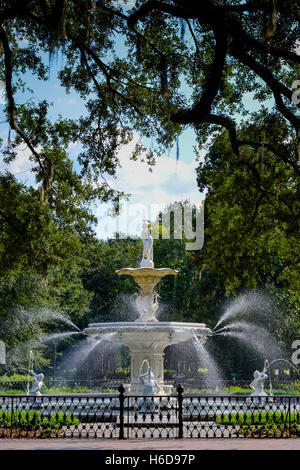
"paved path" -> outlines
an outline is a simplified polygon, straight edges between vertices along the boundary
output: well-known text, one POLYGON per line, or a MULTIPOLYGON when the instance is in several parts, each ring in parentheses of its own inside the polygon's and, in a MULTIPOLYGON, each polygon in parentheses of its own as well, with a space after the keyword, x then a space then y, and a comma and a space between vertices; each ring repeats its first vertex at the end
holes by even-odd
POLYGON ((128 451, 133 450, 177 450, 181 451, 190 450, 300 450, 300 439, 219 439, 184 439, 180 440, 170 439, 162 440, 164 439, 139 440, 141 439, 118 441, 120 440, 65 439, 45 439, 41 440, 19 439, 0 439, 0 451, 3 450, 124 450, 128 451))

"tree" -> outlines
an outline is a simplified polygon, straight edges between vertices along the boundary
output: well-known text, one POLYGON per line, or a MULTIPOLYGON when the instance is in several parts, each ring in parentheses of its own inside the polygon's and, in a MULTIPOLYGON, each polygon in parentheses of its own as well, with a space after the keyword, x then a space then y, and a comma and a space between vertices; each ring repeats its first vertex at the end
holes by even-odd
MULTIPOLYGON (((273 152, 267 146, 261 145, 257 152, 245 151, 245 158, 250 161, 257 175, 257 183, 253 185, 252 177, 245 166, 239 162, 232 149, 227 135, 223 134, 214 140, 204 162, 198 166, 198 184, 201 191, 207 190, 206 207, 206 242, 199 260, 200 265, 208 267, 222 278, 227 289, 233 291, 241 286, 263 286, 275 282, 278 288, 287 288, 296 293, 299 289, 299 278, 296 270, 300 255, 297 241, 299 229, 299 194, 298 181, 291 167, 287 167, 283 162, 278 162, 273 152)), ((294 144, 290 137, 288 127, 277 114, 270 116, 264 113, 256 115, 256 124, 245 125, 241 130, 241 134, 245 140, 258 138, 262 129, 267 129, 269 135, 284 143, 287 159, 292 154, 294 144)))
POLYGON ((56 194, 50 197, 47 205, 40 204, 39 195, 39 190, 21 184, 10 174, 0 175, 0 214, 1 218, 0 243, 0 273, 4 275, 17 272, 29 268, 45 274, 48 267, 64 261, 68 259, 69 263, 80 262, 84 254, 84 250, 88 240, 92 238, 91 223, 94 219, 85 206, 86 198, 86 190, 76 178, 76 195, 74 195, 74 188, 69 180, 61 173, 59 179, 57 174, 53 186, 56 194), (73 206, 75 199, 77 206, 73 206))
MULTIPOLYGON (((279 278, 295 290, 297 286, 294 264, 294 244, 296 229, 296 178, 299 173, 299 117, 297 113, 298 94, 294 92, 300 59, 297 53, 299 8, 295 0, 203 0, 195 4, 181 0, 141 0, 132 8, 106 0, 26 0, 0 1, 0 80, 4 81, 7 98, 5 111, 10 129, 9 139, 3 150, 4 162, 12 162, 25 142, 30 154, 38 188, 25 188, 10 175, 2 174, 0 183, 1 273, 18 273, 27 266, 44 274, 55 265, 73 262, 82 265, 86 247, 93 239, 91 225, 94 220, 89 211, 90 203, 100 200, 118 202, 119 193, 112 190, 105 176, 114 176, 118 163, 118 148, 133 137, 133 129, 143 137, 156 138, 158 155, 190 124, 195 129, 200 148, 212 137, 216 145, 199 171, 199 187, 210 189, 206 250, 183 263, 188 280, 182 280, 182 286, 192 285, 191 294, 200 287, 189 278, 191 272, 197 276, 208 264, 213 276, 223 280, 229 290, 235 291, 241 283, 255 284, 258 278, 268 282, 279 278), (44 100, 34 105, 32 100, 18 101, 16 91, 27 90, 26 71, 43 80, 48 80, 47 53, 50 61, 57 52, 63 53, 64 61, 58 78, 67 91, 75 89, 86 103, 86 114, 76 121, 61 117, 54 122, 50 119, 49 104, 44 100), (260 104, 271 98, 275 103, 258 115, 242 101, 246 94, 252 94, 260 104), (75 172, 68 152, 68 144, 80 141, 83 147, 75 172), (223 204, 230 195, 235 205, 223 204), (263 161, 262 141, 268 165, 263 161), (230 228, 225 235, 221 223, 230 228)), ((110 305, 119 285, 114 277, 112 287, 105 300, 110 305)), ((140 141, 131 158, 138 159, 144 149, 140 141)), ((149 164, 155 163, 152 149, 146 154, 149 164)), ((196 319, 197 301, 188 312, 196 319)), ((98 275, 95 270, 91 274, 92 291, 98 275)), ((109 259, 106 246, 100 256, 109 259)), ((94 305, 100 304, 102 291, 94 305)), ((127 284, 125 291, 131 291, 132 285, 127 284)), ((177 246, 176 257, 183 247, 177 246)))
MULTIPOLYGON (((258 152, 262 136, 258 133, 245 137, 240 119, 245 115, 250 123, 256 117, 243 101, 245 94, 251 92, 260 103, 271 97, 275 103, 272 110, 265 110, 265 121, 271 120, 275 107, 289 140, 278 142, 278 135, 269 131, 268 124, 260 126, 265 135, 265 148, 274 155, 274 160, 299 176, 299 117, 297 113, 298 97, 292 86, 296 80, 300 58, 296 53, 298 8, 293 0, 251 0, 242 4, 237 1, 202 0, 201 5, 190 5, 180 0, 164 1, 155 0, 139 1, 131 8, 110 1, 72 0, 26 0, 21 3, 16 1, 0 3, 1 78, 5 85, 7 100, 6 112, 11 134, 4 151, 5 162, 10 162, 16 157, 20 144, 25 142, 30 152, 38 185, 38 195, 41 206, 50 208, 52 219, 66 217, 67 212, 78 220, 87 218, 87 211, 79 214, 77 206, 101 200, 112 200, 117 207, 120 194, 109 186, 106 175, 114 175, 118 164, 118 148, 131 139, 133 130, 143 136, 156 138, 158 155, 182 132, 187 124, 195 128, 200 148, 210 138, 226 128, 237 165, 243 166, 264 199, 268 197, 268 190, 261 181, 255 160, 249 156, 258 152), (49 118, 49 103, 44 100, 35 106, 30 99, 23 103, 16 103, 16 90, 29 88, 24 73, 29 71, 41 80, 47 80, 49 67, 46 62, 46 54, 50 57, 59 52, 65 57, 58 78, 67 91, 75 89, 86 103, 86 114, 76 121, 61 117, 55 122, 49 118), (78 169, 74 171, 68 152, 68 143, 80 141, 84 149, 78 156, 78 169)), ((144 147, 140 141, 131 158, 138 159, 144 147)), ((147 154, 149 164, 154 164, 154 155, 151 148, 147 154)), ((45 210, 36 204, 34 208, 37 212, 45 210)), ((0 217, 4 218, 2 206, 0 217)))
MULTIPOLYGON (((55 327, 59 331, 75 331, 69 320, 80 326, 82 319, 88 310, 92 295, 83 288, 81 281, 81 270, 79 265, 71 265, 66 263, 65 267, 61 264, 48 270, 48 276, 41 275, 32 270, 27 269, 20 272, 11 272, 5 276, 1 276, 0 289, 0 338, 7 344, 7 363, 9 367, 19 366, 28 367, 29 350, 34 350, 35 366, 44 367, 50 364, 53 357, 53 341, 44 343, 41 341, 47 334, 52 333, 55 327)), ((59 351, 67 346, 66 341, 57 343, 59 351)))
POLYGON ((89 264, 84 271, 82 277, 83 285, 87 291, 94 294, 90 306, 90 310, 84 318, 85 324, 95 321, 99 322, 128 320, 128 318, 134 319, 133 306, 130 301, 130 296, 137 291, 137 287, 134 281, 128 276, 120 276, 116 274, 116 270, 126 266, 135 267, 138 262, 142 248, 141 247, 141 242, 129 239, 120 239, 116 238, 105 241, 99 240, 95 240, 90 244, 87 256, 89 264))
MULTIPOLYGON (((228 130, 233 151, 250 171, 254 170, 242 149, 246 146, 257 149, 260 140, 244 141, 239 134, 233 113, 249 113, 242 101, 244 93, 253 93, 260 102, 271 96, 278 111, 293 130, 298 148, 288 159, 273 142, 269 142, 278 159, 298 171, 300 117, 296 113, 298 98, 293 88, 300 60, 295 51, 298 39, 297 28, 299 9, 293 0, 250 0, 242 4, 238 1, 205 0, 193 6, 181 0, 163 1, 155 0, 137 1, 133 8, 124 8, 119 3, 116 7, 112 1, 60 0, 16 2, 2 2, 0 13, 0 38, 3 50, 2 75, 6 85, 8 103, 7 108, 8 121, 18 137, 27 144, 40 168, 46 194, 51 188, 51 159, 44 150, 38 151, 38 142, 24 124, 13 96, 18 79, 19 86, 25 66, 42 79, 46 79, 46 68, 40 53, 62 50, 66 63, 58 77, 67 90, 76 89, 87 102, 88 115, 68 134, 68 139, 80 138, 87 148, 80 158, 83 175, 92 172, 98 177, 108 172, 113 173, 117 163, 116 151, 121 140, 130 138, 130 130, 135 129, 145 136, 156 137, 160 147, 165 148, 187 123, 193 125, 198 135, 200 145, 213 132, 221 126, 228 130), (127 54, 125 58, 119 43, 124 40, 127 54), (191 93, 183 93, 182 82, 190 88, 191 93), (28 44, 25 48, 21 45, 19 39, 25 37, 28 44)), ((148 156, 151 163, 153 156, 150 151, 148 156)), ((138 145, 136 154, 142 150, 138 145)))

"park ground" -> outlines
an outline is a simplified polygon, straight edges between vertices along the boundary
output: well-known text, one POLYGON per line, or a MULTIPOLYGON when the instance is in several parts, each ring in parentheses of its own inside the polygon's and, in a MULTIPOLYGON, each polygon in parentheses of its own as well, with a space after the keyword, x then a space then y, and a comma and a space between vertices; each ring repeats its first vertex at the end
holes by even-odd
POLYGON ((169 451, 178 450, 178 451, 209 450, 300 450, 300 439, 219 439, 184 439, 180 440, 172 439, 165 440, 161 439, 145 440, 139 439, 118 441, 120 440, 69 439, 65 440, 61 439, 45 439, 41 440, 25 439, 4 439, 0 441, 0 450, 109 450, 122 450, 126 451, 135 450, 156 450, 169 451))

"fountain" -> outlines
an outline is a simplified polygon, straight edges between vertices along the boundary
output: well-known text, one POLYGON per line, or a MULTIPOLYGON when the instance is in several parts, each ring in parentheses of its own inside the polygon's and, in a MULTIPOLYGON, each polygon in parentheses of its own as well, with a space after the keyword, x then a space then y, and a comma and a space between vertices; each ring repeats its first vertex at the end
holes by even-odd
POLYGON ((126 392, 134 395, 142 395, 144 391, 144 382, 141 377, 141 372, 143 368, 143 364, 147 363, 151 370, 151 379, 157 383, 157 389, 162 395, 171 393, 172 386, 164 384, 164 351, 167 346, 184 342, 195 337, 204 345, 207 336, 211 334, 211 330, 202 323, 162 322, 158 321, 155 315, 158 308, 158 295, 155 291, 155 287, 161 278, 168 275, 177 275, 179 271, 168 268, 154 268, 153 257, 153 240, 150 229, 151 225, 145 221, 142 232, 143 250, 143 258, 138 268, 126 268, 116 271, 118 275, 129 275, 133 277, 140 289, 136 299, 136 305, 139 317, 134 322, 92 323, 83 331, 97 341, 104 336, 107 341, 127 346, 131 354, 131 382, 126 392))

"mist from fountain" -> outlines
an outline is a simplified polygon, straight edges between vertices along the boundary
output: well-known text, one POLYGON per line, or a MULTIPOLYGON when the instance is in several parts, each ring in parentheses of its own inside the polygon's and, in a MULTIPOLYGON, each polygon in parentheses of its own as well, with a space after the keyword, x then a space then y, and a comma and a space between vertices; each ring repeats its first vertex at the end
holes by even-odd
POLYGON ((221 328, 213 333, 213 337, 217 336, 221 336, 235 338, 242 341, 252 348, 254 348, 264 356, 264 348, 267 346, 268 354, 272 354, 272 357, 277 356, 283 354, 282 350, 279 346, 275 338, 271 335, 269 331, 262 327, 248 322, 234 322, 221 328), (265 346, 260 350, 258 346, 263 346, 261 345, 265 346))
POLYGON ((208 375, 206 379, 208 386, 211 379, 218 384, 222 383, 223 377, 222 379, 222 374, 219 367, 213 357, 208 350, 196 336, 194 336, 192 340, 200 365, 201 363, 208 371, 208 375))
POLYGON ((134 321, 138 316, 138 312, 136 306, 136 294, 127 294, 123 293, 116 296, 114 303, 110 311, 110 321, 118 321, 116 322, 123 321, 127 322, 134 321))
MULTIPOLYGON (((81 331, 70 319, 61 313, 57 311, 49 309, 43 308, 29 308, 25 309, 22 307, 18 307, 13 311, 13 315, 12 322, 13 320, 14 329, 22 329, 27 326, 28 327, 41 327, 45 324, 49 324, 53 323, 57 324, 62 323, 71 327, 77 330, 77 331, 81 331)), ((4 322, 3 328, 5 327, 5 323, 11 320, 9 316, 4 322)))
POLYGON ((230 301, 226 307, 224 312, 213 329, 212 330, 213 332, 224 322, 229 320, 238 315, 239 316, 246 314, 249 316, 257 315, 268 312, 272 307, 272 302, 269 296, 265 292, 259 291, 247 291, 230 301))
POLYGON ((11 344, 7 354, 7 368, 11 370, 16 367, 25 365, 24 358, 28 355, 30 351, 36 351, 46 347, 47 343, 59 341, 77 335, 84 334, 77 325, 66 316, 55 310, 47 308, 26 308, 18 306, 5 316, 1 325, 1 329, 8 338, 11 337, 11 344), (14 345, 14 338, 24 334, 24 330, 28 332, 29 339, 23 343, 14 345), (49 335, 47 332, 53 325, 56 328, 70 327, 73 331, 61 331, 49 335))
POLYGON ((91 358, 92 354, 97 350, 98 355, 104 356, 109 355, 106 353, 112 354, 112 352, 116 353, 120 350, 120 345, 109 341, 117 333, 106 333, 92 337, 85 338, 78 343, 73 347, 66 351, 63 356, 58 365, 60 370, 72 370, 79 369, 84 363, 86 366, 86 368, 90 368, 93 362, 91 358))
POLYGON ((53 341, 59 341, 66 338, 67 337, 75 335, 80 335, 84 334, 80 331, 72 331, 68 332, 65 332, 55 333, 42 337, 39 338, 39 340, 43 343, 45 343, 53 341))
POLYGON ((56 323, 60 322, 65 324, 75 329, 79 332, 81 332, 80 328, 75 324, 66 316, 61 313, 54 310, 46 309, 40 309, 40 320, 42 321, 46 320, 48 321, 52 321, 56 323))

